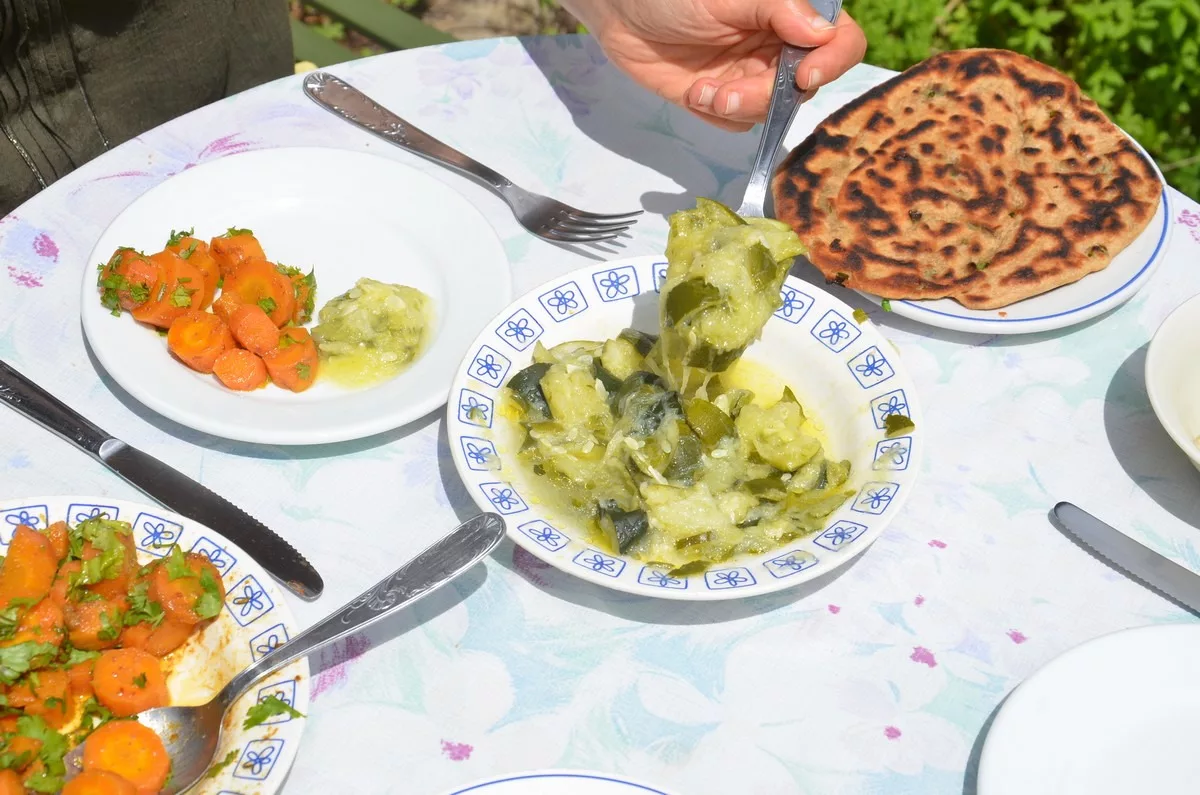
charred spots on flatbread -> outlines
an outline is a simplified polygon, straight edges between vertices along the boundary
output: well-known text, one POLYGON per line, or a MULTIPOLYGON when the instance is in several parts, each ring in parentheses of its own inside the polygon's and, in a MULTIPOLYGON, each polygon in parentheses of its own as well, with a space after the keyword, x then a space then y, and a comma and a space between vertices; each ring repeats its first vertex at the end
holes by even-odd
POLYGON ((859 228, 868 235, 872 237, 888 237, 896 234, 900 231, 891 215, 878 204, 873 197, 863 191, 860 183, 851 183, 847 192, 848 203, 852 206, 857 205, 856 209, 848 209, 844 214, 845 218, 856 223, 859 228))
POLYGON ((1009 66, 1006 72, 1016 86, 1023 91, 1029 99, 1034 101, 1045 100, 1060 100, 1066 95, 1067 87, 1061 80, 1053 81, 1040 81, 1033 77, 1027 77, 1022 70, 1014 66, 1009 66))
POLYGON ((967 57, 957 65, 957 77, 965 81, 971 81, 984 76, 994 76, 1000 74, 1000 66, 989 52, 978 52, 977 54, 967 57))
POLYGON ((907 141, 937 126, 937 122, 932 119, 924 119, 911 128, 901 133, 897 134, 896 138, 900 141, 907 141))

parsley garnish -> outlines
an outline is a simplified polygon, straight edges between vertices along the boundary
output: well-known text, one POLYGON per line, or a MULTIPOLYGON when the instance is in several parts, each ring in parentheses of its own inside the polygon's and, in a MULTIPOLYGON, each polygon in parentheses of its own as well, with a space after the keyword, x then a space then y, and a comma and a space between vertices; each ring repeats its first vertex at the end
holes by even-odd
POLYGON ((147 685, 147 678, 145 673, 141 673, 132 680, 133 684, 139 688, 145 688, 147 685))
POLYGON ((167 243, 167 247, 175 246, 181 243, 184 238, 191 237, 194 235, 194 227, 183 231, 176 231, 173 229, 167 243))
POLYGON ((20 618, 20 611, 18 606, 11 606, 0 611, 0 639, 5 639, 10 638, 15 634, 20 618))
POLYGON ((890 299, 885 298, 881 300, 881 308, 885 311, 889 312, 892 311, 890 299))
POLYGON ((173 544, 169 552, 164 561, 166 568, 169 580, 175 580, 184 577, 192 577, 196 576, 189 566, 182 550, 177 544, 173 544))
POLYGON ((240 755, 240 750, 236 749, 228 754, 223 760, 211 766, 204 776, 205 779, 212 779, 217 777, 226 768, 237 760, 240 755))
POLYGON ((232 227, 228 228, 225 236, 230 237, 242 235, 253 235, 252 230, 244 228, 237 228, 232 227))
POLYGON ((34 668, 40 667, 50 661, 57 652, 57 648, 52 644, 29 641, 0 649, 0 681, 7 685, 11 685, 20 677, 34 668))
POLYGON ((280 335, 280 338, 278 347, 282 350, 298 343, 289 334, 285 333, 280 335))
POLYGON ((193 610, 202 621, 215 617, 220 613, 222 605, 220 588, 207 567, 202 567, 199 579, 203 592, 196 600, 193 606, 193 610))
POLYGON ((191 296, 198 290, 188 289, 180 284, 171 294, 171 304, 176 307, 188 307, 191 303, 191 296))
POLYGON ((256 302, 257 304, 265 313, 270 314, 278 307, 276 303, 271 297, 263 297, 256 302))
POLYGON ((43 767, 35 772, 24 781, 26 788, 42 793, 56 793, 63 787, 66 770, 63 760, 69 748, 68 739, 49 726, 41 717, 25 715, 17 718, 17 735, 41 742, 37 757, 42 763, 43 767))
POLYGON ((193 241, 188 248, 178 253, 178 256, 182 259, 189 259, 192 254, 196 251, 200 241, 193 241))
POLYGON ((160 603, 152 600, 148 597, 148 583, 142 581, 136 583, 132 586, 128 595, 129 608, 124 617, 124 624, 129 627, 139 623, 148 623, 154 627, 159 626, 166 616, 160 603))
POLYGON ((148 285, 144 283, 139 283, 131 285, 128 291, 131 298, 135 303, 140 304, 144 303, 148 300, 150 291, 148 285))
POLYGON ((309 380, 311 372, 311 367, 309 364, 301 362, 296 365, 296 370, 298 375, 301 380, 309 380))
POLYGON ((102 610, 99 614, 101 628, 97 634, 98 639, 105 642, 115 640, 119 637, 123 620, 120 612, 116 610, 113 611, 116 617, 116 621, 109 617, 109 613, 102 610))
POLYGON ((64 699, 52 696, 44 700, 44 705, 47 710, 59 709, 60 711, 65 712, 66 710, 66 703, 64 699))
POLYGON ((288 715, 293 718, 301 718, 306 717, 277 695, 273 694, 263 699, 247 710, 247 716, 242 725, 243 730, 249 729, 262 724, 271 718, 280 715, 288 715))
POLYGON ((65 660, 60 663, 61 666, 67 668, 98 658, 100 655, 98 651, 89 651, 78 649, 71 647, 69 650, 65 660))

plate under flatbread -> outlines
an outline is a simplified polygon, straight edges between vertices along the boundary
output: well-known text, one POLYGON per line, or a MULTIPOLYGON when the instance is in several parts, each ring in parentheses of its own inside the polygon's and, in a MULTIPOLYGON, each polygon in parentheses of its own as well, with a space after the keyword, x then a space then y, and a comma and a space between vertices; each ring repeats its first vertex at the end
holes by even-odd
POLYGON ((829 280, 888 299, 952 299, 971 309, 997 309, 1068 284, 1104 268, 1145 229, 1159 207, 1162 184, 1153 164, 1071 79, 1044 64, 1010 51, 981 49, 950 52, 934 56, 869 91, 828 117, 783 162, 772 181, 776 216, 792 225, 810 250, 809 259, 829 280))

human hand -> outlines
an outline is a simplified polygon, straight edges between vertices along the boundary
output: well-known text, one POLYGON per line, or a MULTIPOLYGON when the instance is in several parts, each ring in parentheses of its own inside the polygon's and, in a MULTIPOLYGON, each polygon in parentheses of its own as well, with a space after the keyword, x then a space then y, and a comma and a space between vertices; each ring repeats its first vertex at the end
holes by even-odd
POLYGON ((639 84, 719 127, 742 132, 765 119, 781 47, 785 43, 812 49, 797 69, 796 82, 801 89, 812 90, 833 80, 863 59, 867 42, 861 29, 844 10, 833 27, 813 11, 805 0, 561 0, 566 7, 588 27, 612 62, 639 84))

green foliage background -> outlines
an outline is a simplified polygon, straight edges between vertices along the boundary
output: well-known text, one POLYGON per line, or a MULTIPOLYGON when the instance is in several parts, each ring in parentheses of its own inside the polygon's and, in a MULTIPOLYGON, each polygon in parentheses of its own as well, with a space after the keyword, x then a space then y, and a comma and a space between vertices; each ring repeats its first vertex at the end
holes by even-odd
POLYGON ((1153 155, 1170 183, 1185 194, 1200 199, 1200 0, 849 0, 846 7, 869 37, 865 62, 901 71, 936 52, 971 47, 997 47, 1021 52, 1070 74, 1107 113, 1153 155))

